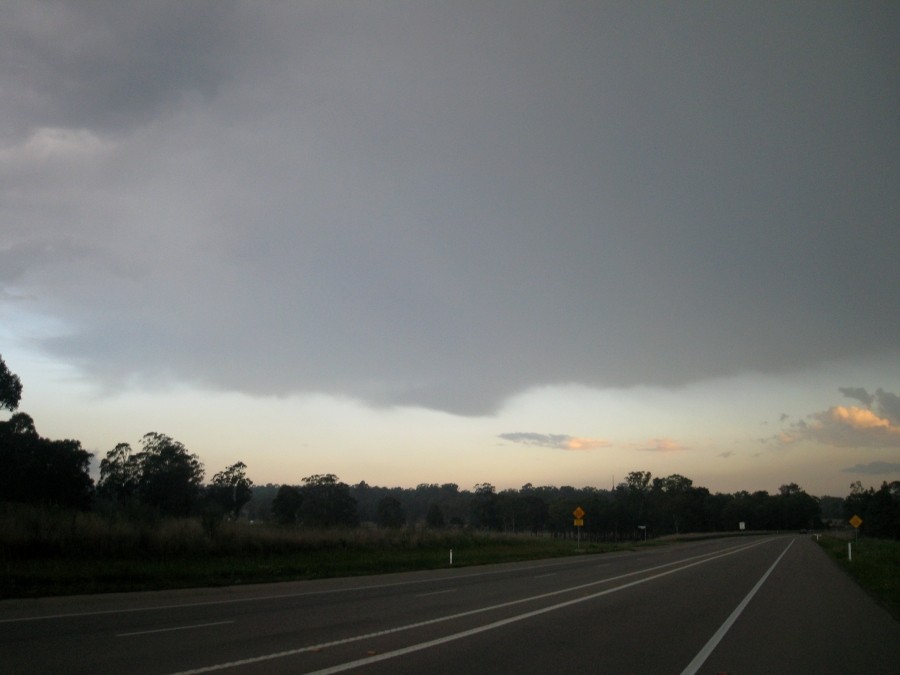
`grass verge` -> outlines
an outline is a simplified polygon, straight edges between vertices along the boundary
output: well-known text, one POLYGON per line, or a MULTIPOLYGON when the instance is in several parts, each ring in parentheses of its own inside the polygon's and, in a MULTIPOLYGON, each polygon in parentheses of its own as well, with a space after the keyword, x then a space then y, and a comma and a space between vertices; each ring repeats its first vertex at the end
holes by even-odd
POLYGON ((0 598, 24 597, 213 586, 386 573, 449 567, 451 548, 455 567, 594 553, 629 548, 629 544, 583 544, 577 552, 575 541, 538 536, 471 532, 457 529, 433 530, 417 527, 394 530, 367 529, 317 531, 228 521, 211 530, 196 519, 137 521, 91 513, 56 512, 20 506, 0 505, 0 598))
POLYGON ((853 542, 825 535, 820 538, 819 544, 832 558, 856 580, 859 585, 889 610, 896 619, 900 621, 900 541, 866 538, 853 542), (852 561, 848 551, 848 543, 852 544, 852 561))

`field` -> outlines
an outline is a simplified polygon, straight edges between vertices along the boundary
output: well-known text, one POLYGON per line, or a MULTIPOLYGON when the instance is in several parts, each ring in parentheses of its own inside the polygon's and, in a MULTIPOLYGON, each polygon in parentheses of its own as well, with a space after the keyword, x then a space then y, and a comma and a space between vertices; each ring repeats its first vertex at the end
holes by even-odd
MULTIPOLYGON (((366 528, 315 530, 238 521, 204 525, 200 519, 131 519, 120 516, 45 509, 22 505, 0 504, 0 599, 6 598, 244 584, 432 569, 450 566, 451 549, 455 567, 603 552, 635 548, 635 543, 582 544, 578 551, 574 540, 539 536, 477 532, 465 529, 410 527, 399 529, 366 528)), ((900 619, 900 542, 865 538, 853 543, 853 561, 848 560, 847 539, 822 535, 819 544, 869 593, 900 619)), ((649 541, 646 545, 660 545, 662 541, 649 541)))
POLYGON ((394 572, 448 567, 452 549, 454 567, 600 552, 625 548, 629 545, 583 544, 578 552, 574 541, 541 536, 482 533, 461 529, 431 530, 419 527, 391 530, 368 528, 319 531, 244 522, 225 522, 206 528, 199 519, 133 520, 90 513, 60 512, 18 505, 0 505, 0 598, 227 585, 394 572))

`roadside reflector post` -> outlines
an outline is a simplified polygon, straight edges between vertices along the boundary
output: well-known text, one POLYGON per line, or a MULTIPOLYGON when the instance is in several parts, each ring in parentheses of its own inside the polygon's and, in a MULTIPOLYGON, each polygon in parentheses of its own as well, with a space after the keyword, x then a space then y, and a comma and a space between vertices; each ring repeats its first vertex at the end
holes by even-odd
POLYGON ((848 561, 852 563, 852 542, 848 542, 848 561))
POLYGON ((452 547, 449 552, 449 563, 451 567, 453 564, 453 552, 452 547))

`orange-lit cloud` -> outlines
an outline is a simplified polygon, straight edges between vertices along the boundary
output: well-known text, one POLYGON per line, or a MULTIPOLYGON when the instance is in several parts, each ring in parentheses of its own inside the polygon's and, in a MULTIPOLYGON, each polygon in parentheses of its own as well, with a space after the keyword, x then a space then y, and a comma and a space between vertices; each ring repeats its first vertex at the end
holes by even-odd
POLYGON ((604 439, 577 437, 561 434, 545 434, 530 432, 510 432, 499 434, 500 438, 520 444, 566 450, 581 451, 589 451, 612 446, 611 442, 604 439))
POLYGON ((573 450, 587 451, 611 446, 613 444, 609 441, 604 439, 600 439, 577 437, 579 438, 570 438, 566 445, 566 449, 573 450))
POLYGON ((651 438, 645 443, 630 443, 619 446, 626 449, 632 449, 650 452, 676 452, 690 449, 671 438, 664 437, 662 438, 651 438))
POLYGON ((788 445, 793 444, 803 439, 803 435, 795 432, 784 431, 779 433, 776 437, 779 444, 784 445, 788 445))
POLYGON ((687 449, 687 447, 670 438, 654 438, 649 441, 650 445, 641 449, 645 451, 660 452, 679 452, 687 449))
POLYGON ((811 421, 795 423, 790 430, 779 435, 779 441, 784 444, 801 440, 808 440, 836 447, 900 447, 900 425, 870 409, 856 406, 834 406, 826 410, 809 416, 811 421))
MULTIPOLYGON (((829 409, 825 414, 830 416, 831 418, 839 423, 845 424, 858 429, 866 429, 883 428, 890 431, 892 426, 890 421, 879 417, 870 410, 853 406, 847 407, 841 406, 837 406, 829 409)), ((894 426, 894 432, 900 431, 894 426)))

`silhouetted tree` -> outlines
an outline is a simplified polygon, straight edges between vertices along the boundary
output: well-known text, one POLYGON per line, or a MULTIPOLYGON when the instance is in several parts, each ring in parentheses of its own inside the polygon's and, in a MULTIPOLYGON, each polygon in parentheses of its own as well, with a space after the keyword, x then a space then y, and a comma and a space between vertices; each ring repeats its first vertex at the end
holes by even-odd
POLYGON ((222 511, 233 519, 237 519, 243 506, 250 501, 253 491, 253 482, 246 475, 246 465, 242 462, 238 462, 215 474, 206 491, 207 501, 216 504, 222 511))
POLYGON ((300 512, 303 500, 303 494, 299 487, 290 485, 281 485, 278 490, 272 504, 271 510, 273 517, 277 523, 284 525, 292 525, 297 523, 300 518, 300 512))
POLYGON ((820 496, 819 501, 821 512, 821 518, 824 520, 835 520, 840 521, 843 517, 843 499, 832 496, 820 496))
POLYGON ((187 516, 193 511, 201 492, 204 473, 203 465, 197 456, 188 452, 184 445, 168 436, 151 431, 142 438, 143 449, 138 455, 141 466, 141 477, 139 493, 142 502, 157 509, 162 515, 187 516))
POLYGON ((406 517, 400 501, 394 497, 390 496, 386 496, 379 501, 377 506, 378 524, 380 527, 393 528, 401 528, 406 522, 406 517))
POLYGON ((820 514, 820 508, 817 498, 808 495, 796 482, 780 486, 779 493, 775 498, 777 503, 776 508, 778 515, 777 529, 796 529, 821 527, 820 514))
POLYGON ((70 507, 82 509, 90 507, 94 484, 89 474, 89 465, 92 454, 83 450, 78 440, 52 440, 43 438, 37 433, 32 418, 24 413, 16 413, 8 421, 0 423, 0 500, 70 507))
POLYGON ((136 500, 141 478, 141 464, 128 443, 119 443, 112 449, 100 463, 100 476, 97 486, 97 496, 121 506, 136 500))
POLYGON ((314 527, 353 526, 357 525, 359 521, 356 501, 350 494, 348 485, 342 482, 333 474, 305 476, 301 489, 303 499, 300 510, 302 524, 314 527))
POLYGON ((200 497, 204 472, 203 466, 198 457, 188 452, 184 445, 168 436, 151 431, 142 438, 142 451, 133 454, 129 445, 120 443, 110 451, 101 463, 101 494, 115 502, 133 500, 166 516, 188 516, 194 511, 200 497))
POLYGON ((495 487, 489 483, 476 484, 470 507, 470 522, 472 526, 479 529, 500 530, 502 525, 498 503, 498 498, 495 487))
POLYGON ((638 527, 647 525, 647 511, 650 488, 651 473, 647 471, 633 471, 626 475, 626 481, 616 486, 616 517, 617 529, 626 537, 638 537, 638 527))
POLYGON ((426 525, 430 528, 439 529, 445 527, 445 522, 442 510, 438 504, 432 503, 428 508, 425 519, 426 525))
POLYGON ((891 483, 883 482, 881 488, 877 491, 872 487, 865 489, 859 481, 855 481, 851 486, 851 492, 844 501, 844 512, 846 517, 850 518, 855 515, 859 516, 863 521, 859 532, 876 537, 893 538, 900 539, 900 481, 895 481, 891 483))
POLYGON ((649 498, 650 509, 653 520, 653 529, 658 533, 670 531, 678 532, 692 530, 702 513, 696 513, 696 495, 692 494, 693 486, 692 480, 677 473, 664 478, 653 478, 649 498))
POLYGON ((545 501, 536 493, 529 483, 520 490, 505 490, 499 494, 499 505, 505 530, 516 532, 530 532, 535 533, 545 530, 549 517, 549 508, 545 501))
POLYGON ((12 411, 16 410, 20 401, 22 392, 22 384, 18 376, 10 371, 0 355, 0 410, 5 409, 12 411))

